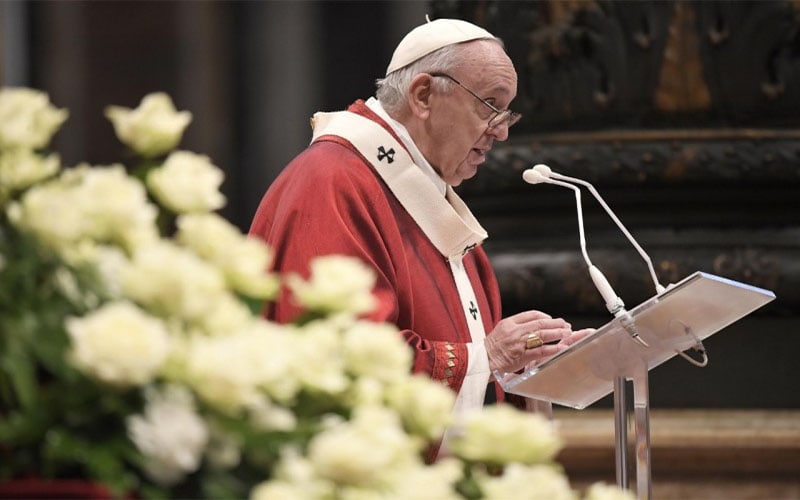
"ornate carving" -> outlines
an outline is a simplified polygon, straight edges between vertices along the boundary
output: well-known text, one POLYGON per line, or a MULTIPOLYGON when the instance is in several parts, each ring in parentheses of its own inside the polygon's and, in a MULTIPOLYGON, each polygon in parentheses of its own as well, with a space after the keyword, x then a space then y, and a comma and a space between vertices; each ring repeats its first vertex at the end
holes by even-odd
POLYGON ((615 126, 655 128, 681 126, 696 127, 699 123, 760 126, 791 125, 800 110, 800 8, 790 1, 742 2, 673 1, 603 1, 569 2, 553 0, 536 2, 481 1, 476 2, 432 1, 434 17, 452 16, 475 20, 503 39, 520 76, 519 93, 515 106, 525 115, 516 132, 539 132, 557 130, 591 130, 615 126))
POLYGON ((522 171, 538 163, 544 163, 564 174, 582 177, 592 182, 622 185, 666 185, 683 184, 728 186, 740 183, 762 186, 774 183, 786 186, 800 184, 800 130, 770 129, 715 129, 687 130, 608 131, 533 135, 512 137, 508 143, 498 145, 489 161, 482 167, 479 175, 461 188, 462 194, 469 197, 505 192, 520 192, 530 188, 520 181, 522 171))
POLYGON ((675 7, 668 31, 668 38, 663 57, 658 85, 655 91, 655 109, 666 113, 707 111, 710 107, 710 93, 702 71, 699 48, 699 38, 696 28, 696 21, 693 6, 687 2, 678 2, 675 7))
MULTIPOLYGON (((508 252, 489 250, 501 287, 506 314, 533 308, 545 310, 557 315, 607 315, 603 301, 593 284, 582 256, 576 246, 574 251, 550 251, 532 248, 529 254, 523 248, 508 252)), ((763 315, 794 315, 800 306, 800 273, 786 273, 787 269, 797 269, 793 252, 753 246, 686 248, 678 249, 655 246, 648 249, 653 260, 659 282, 664 285, 677 282, 696 271, 703 271, 772 290, 781 299, 756 313, 763 315)), ((628 306, 633 306, 655 295, 655 287, 643 261, 629 249, 602 249, 591 252, 592 260, 603 272, 628 306)))

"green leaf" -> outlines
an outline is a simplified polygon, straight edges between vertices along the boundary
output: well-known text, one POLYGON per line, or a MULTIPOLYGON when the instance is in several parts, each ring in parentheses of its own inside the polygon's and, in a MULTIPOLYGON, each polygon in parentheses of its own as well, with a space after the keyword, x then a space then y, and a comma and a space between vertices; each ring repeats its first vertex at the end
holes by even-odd
POLYGON ((37 386, 36 367, 34 361, 26 349, 24 342, 19 337, 9 336, 6 340, 3 354, 0 358, 0 377, 9 382, 13 392, 15 401, 24 408, 30 408, 36 405, 38 401, 36 392, 37 386))

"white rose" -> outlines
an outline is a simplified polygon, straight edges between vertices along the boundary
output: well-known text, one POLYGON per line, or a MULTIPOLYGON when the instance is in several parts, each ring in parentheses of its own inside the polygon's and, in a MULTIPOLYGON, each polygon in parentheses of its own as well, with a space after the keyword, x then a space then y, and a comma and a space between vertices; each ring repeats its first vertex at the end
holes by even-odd
POLYGON ((299 304, 310 310, 327 313, 336 312, 346 312, 356 315, 372 311, 376 306, 377 301, 372 293, 376 280, 374 272, 361 261, 352 257, 337 255, 331 255, 315 258, 311 263, 311 275, 309 280, 305 281, 297 275, 288 275, 287 283, 299 304))
POLYGON ((63 255, 89 232, 91 221, 85 217, 74 191, 58 181, 50 181, 33 187, 25 193, 19 201, 9 204, 8 215, 11 222, 20 229, 36 236, 42 244, 59 254, 63 255))
POLYGON ((219 215, 214 213, 181 215, 177 220, 178 233, 176 237, 180 243, 190 248, 203 258, 213 263, 221 269, 231 287, 244 295, 264 299, 274 297, 278 290, 278 280, 266 272, 272 260, 270 249, 263 241, 243 235, 238 228, 219 215))
POLYGON ((14 149, 0 153, 0 202, 11 193, 25 189, 55 174, 60 169, 60 157, 56 154, 51 154, 46 157, 26 149, 14 149))
POLYGON ((380 323, 360 321, 345 330, 343 341, 347 367, 350 372, 357 376, 373 377, 381 381, 389 383, 407 378, 412 368, 413 353, 395 326, 387 323, 380 323))
POLYGON ((147 175, 146 184, 157 200, 170 210, 179 214, 188 213, 209 212, 222 207, 225 202, 225 198, 219 190, 224 178, 224 174, 219 168, 212 164, 207 156, 201 155, 186 151, 175 151, 169 155, 163 165, 152 170, 147 175))
POLYGON ((315 475, 313 464, 299 451, 296 444, 283 446, 280 451, 280 458, 274 468, 274 477, 278 479, 284 480, 295 483, 307 483, 318 479, 315 475))
POLYGON ((526 464, 546 463, 552 460, 561 447, 561 442, 553 423, 539 415, 521 411, 508 404, 499 404, 484 408, 480 411, 470 413, 456 423, 463 428, 463 433, 454 438, 452 447, 455 455, 468 460, 499 464, 514 462, 526 464))
POLYGON ((396 469, 403 469, 418 460, 419 447, 403 430, 397 415, 385 408, 377 407, 360 407, 355 410, 352 419, 318 434, 309 443, 308 456, 318 476, 342 485, 363 486, 376 486, 387 483, 396 469))
POLYGON ((527 466, 520 464, 513 463, 506 466, 503 474, 499 476, 491 476, 477 471, 476 475, 479 486, 483 493, 486 500, 506 500, 511 498, 525 500, 577 500, 577 496, 570 486, 567 478, 554 467, 545 465, 527 466))
POLYGON ((463 464, 457 460, 450 458, 441 458, 433 464, 427 465, 421 464, 398 471, 396 478, 390 490, 392 500, 417 500, 423 498, 427 500, 463 500, 463 496, 456 492, 455 485, 463 476, 463 464))
POLYGON ((409 431, 419 435, 428 440, 433 440, 442 436, 445 430, 452 423, 452 413, 455 400, 455 396, 452 390, 428 378, 420 375, 415 375, 390 386, 387 390, 387 403, 398 412, 409 431))
POLYGON ((211 337, 193 336, 185 353, 185 382, 192 387, 204 401, 227 413, 235 414, 246 406, 255 404, 261 396, 258 390, 258 372, 252 365, 251 355, 268 355, 266 348, 253 342, 254 339, 237 335, 226 337, 211 337))
POLYGON ((177 316, 188 321, 201 322, 205 315, 214 309, 214 305, 220 296, 228 293, 222 276, 217 269, 187 250, 164 240, 139 248, 132 257, 131 265, 123 269, 122 284, 125 295, 162 316, 177 316))
POLYGON ((146 189, 138 180, 128 175, 123 165, 116 165, 91 167, 82 165, 64 172, 63 181, 74 189, 74 197, 84 215, 90 223, 88 236, 98 241, 110 241, 118 244, 131 251, 136 247, 157 240, 158 230, 156 224, 157 208, 148 201, 146 189))
POLYGON ((145 414, 132 416, 127 419, 128 435, 147 459, 146 471, 151 478, 163 486, 178 483, 185 475, 195 471, 199 466, 206 446, 209 440, 209 431, 204 421, 196 412, 191 394, 183 387, 169 386, 161 394, 151 390, 146 393, 147 403, 145 414))
POLYGON ((153 158, 165 153, 175 148, 180 141, 184 131, 192 119, 191 113, 186 111, 177 112, 171 99, 167 94, 158 92, 146 95, 136 109, 114 106, 107 107, 105 111, 106 116, 112 123, 116 134, 120 141, 144 157, 153 158))
POLYGON ((215 300, 195 324, 206 334, 215 336, 222 335, 226 335, 247 328, 254 320, 254 315, 241 300, 229 293, 222 293, 217 296, 215 300))
POLYGON ((272 480, 256 485, 250 495, 250 500, 287 500, 310 499, 332 499, 337 498, 334 488, 329 482, 320 481, 306 482, 293 482, 282 480, 272 480))
POLYGON ((296 429, 297 425, 297 417, 293 410, 279 405, 274 404, 268 400, 262 399, 251 405, 247 408, 250 420, 258 429, 267 430, 292 431, 296 429))
POLYGON ((185 381, 206 401, 223 411, 234 413, 250 408, 263 406, 262 398, 268 396, 280 401, 292 400, 299 388, 298 382, 291 376, 292 366, 296 362, 293 346, 294 336, 284 327, 261 320, 256 322, 248 329, 221 337, 194 336, 178 354, 176 375, 185 381))
POLYGON ((75 246, 89 240, 101 243, 109 242, 118 243, 129 250, 158 238, 158 232, 155 223, 157 213, 155 207, 147 201, 146 192, 140 182, 128 176, 121 165, 91 168, 87 164, 63 171, 61 177, 33 187, 25 193, 18 204, 11 205, 9 216, 17 226, 36 235, 44 244, 63 256, 73 252, 75 246))
POLYGON ((367 377, 358 377, 352 381, 342 401, 346 406, 353 407, 363 405, 369 405, 382 404, 384 400, 385 388, 383 383, 373 378, 367 377))
POLYGON ((342 337, 336 325, 330 322, 320 320, 307 324, 296 335, 294 373, 296 377, 306 389, 313 393, 323 393, 333 395, 341 395, 348 388, 350 380, 345 371, 345 362, 342 350, 342 337))
POLYGON ((114 385, 125 386, 146 384, 154 378, 169 354, 170 338, 165 326, 161 321, 148 315, 130 302, 113 302, 105 305, 81 318, 68 318, 65 323, 71 342, 70 358, 79 369, 103 381, 114 385))
POLYGON ((63 109, 57 109, 50 104, 48 94, 28 88, 2 88, 0 92, 0 150, 12 148, 35 149, 41 149, 48 145, 53 135, 68 117, 68 112, 63 109))
POLYGON ((610 485, 600 482, 591 485, 586 491, 584 498, 586 500, 633 500, 636 498, 631 491, 621 489, 615 485, 610 485))
POLYGON ((123 294, 123 289, 121 279, 124 270, 129 264, 128 258, 119 248, 106 245, 97 245, 90 261, 97 273, 103 293, 108 297, 116 299, 122 298, 123 294))

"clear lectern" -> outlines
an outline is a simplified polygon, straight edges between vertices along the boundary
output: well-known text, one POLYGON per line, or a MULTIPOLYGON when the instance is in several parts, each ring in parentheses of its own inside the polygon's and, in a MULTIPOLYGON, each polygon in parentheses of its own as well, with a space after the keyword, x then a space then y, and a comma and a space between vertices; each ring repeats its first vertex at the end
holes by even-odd
POLYGON ((619 319, 614 319, 568 349, 520 373, 495 375, 503 388, 507 392, 578 409, 584 409, 613 391, 615 400, 615 419, 617 484, 627 488, 627 406, 625 402, 625 381, 633 382, 637 494, 640 499, 649 499, 651 494, 648 372, 678 354, 699 345, 701 341, 774 299, 774 292, 705 273, 697 272, 629 311, 644 343, 636 341, 622 326, 619 319))

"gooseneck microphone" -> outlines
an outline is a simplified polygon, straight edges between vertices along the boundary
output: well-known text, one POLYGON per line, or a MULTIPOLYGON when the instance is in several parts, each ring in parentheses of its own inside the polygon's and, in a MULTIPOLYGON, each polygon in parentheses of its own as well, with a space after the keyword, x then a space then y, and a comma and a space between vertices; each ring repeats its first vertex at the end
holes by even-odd
MULTIPOLYGON (((665 287, 660 284, 657 278, 651 259, 630 233, 592 184, 584 180, 559 174, 551 170, 547 165, 541 164, 537 164, 531 170, 538 172, 543 177, 549 179, 555 179, 585 186, 600 204, 644 260, 647 266, 654 284, 656 293, 660 294, 665 291, 665 287)), ((523 172, 523 179, 525 177, 523 172)))
POLYGON ((620 323, 630 336, 645 346, 650 347, 639 335, 635 322, 626 309, 623 301, 616 293, 604 275, 590 260, 586 247, 580 191, 576 184, 586 187, 598 201, 637 250, 647 264, 654 282, 657 294, 661 294, 665 289, 658 281, 650 258, 633 237, 606 203, 594 187, 589 183, 580 179, 561 175, 552 171, 547 165, 539 164, 532 168, 524 171, 522 176, 524 181, 531 184, 547 183, 556 185, 573 190, 575 193, 581 251, 586 262, 593 282, 606 303, 606 307, 610 313, 620 320, 620 323))

